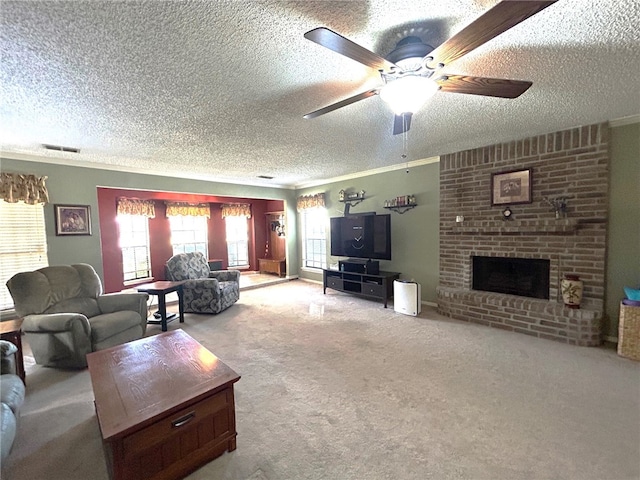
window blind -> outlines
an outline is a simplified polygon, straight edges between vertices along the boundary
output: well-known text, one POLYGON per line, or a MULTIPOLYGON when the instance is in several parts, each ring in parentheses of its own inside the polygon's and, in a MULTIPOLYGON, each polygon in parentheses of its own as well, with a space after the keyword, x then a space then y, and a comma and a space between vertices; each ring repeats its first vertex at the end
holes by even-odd
POLYGON ((4 310, 13 308, 13 301, 5 283, 15 274, 20 272, 31 271, 48 266, 46 235, 44 217, 44 209, 43 204, 29 205, 22 202, 10 203, 0 200, 0 309, 4 310))

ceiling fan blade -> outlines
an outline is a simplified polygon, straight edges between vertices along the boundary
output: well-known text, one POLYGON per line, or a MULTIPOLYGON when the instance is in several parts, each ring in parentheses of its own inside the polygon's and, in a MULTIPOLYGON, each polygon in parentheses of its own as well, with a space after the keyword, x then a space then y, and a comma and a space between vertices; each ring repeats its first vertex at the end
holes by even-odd
POLYGON ((369 67, 380 71, 389 71, 393 69, 398 69, 399 67, 380 56, 325 27, 319 27, 304 34, 304 37, 320 45, 369 67))
POLYGON ((330 112, 340 108, 370 97, 378 94, 380 90, 376 89, 372 89, 361 93, 320 109, 309 113, 302 117, 306 119, 311 119, 330 112))
POLYGON ((395 115, 394 120, 393 135, 401 134, 407 132, 410 128, 412 116, 412 113, 406 112, 400 115, 395 115))
POLYGON ((474 49, 534 15, 558 0, 503 0, 446 41, 427 56, 434 59, 427 64, 431 68, 436 68, 439 64, 446 65, 468 53, 474 49))
POLYGON ((440 91, 456 93, 461 93, 506 98, 516 98, 526 91, 533 83, 528 81, 500 79, 460 75, 446 75, 435 80, 440 87, 440 91))

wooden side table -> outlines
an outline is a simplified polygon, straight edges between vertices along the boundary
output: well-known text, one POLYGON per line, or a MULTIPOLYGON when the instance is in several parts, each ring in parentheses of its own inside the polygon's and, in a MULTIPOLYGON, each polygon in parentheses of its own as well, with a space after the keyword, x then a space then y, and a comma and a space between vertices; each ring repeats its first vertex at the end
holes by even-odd
POLYGON ((167 331, 166 294, 173 292, 177 292, 179 301, 179 313, 180 323, 184 323, 184 311, 183 288, 183 282, 181 281, 176 282, 172 281, 158 281, 156 282, 140 285, 135 288, 140 292, 145 292, 151 295, 158 295, 158 308, 161 317, 160 320, 148 320, 147 323, 154 324, 160 324, 163 332, 167 331))
POLYGON ((22 318, 18 319, 0 322, 0 338, 9 341, 15 345, 18 350, 16 354, 16 373, 26 385, 26 376, 24 366, 23 352, 21 338, 21 327, 23 322, 22 318))

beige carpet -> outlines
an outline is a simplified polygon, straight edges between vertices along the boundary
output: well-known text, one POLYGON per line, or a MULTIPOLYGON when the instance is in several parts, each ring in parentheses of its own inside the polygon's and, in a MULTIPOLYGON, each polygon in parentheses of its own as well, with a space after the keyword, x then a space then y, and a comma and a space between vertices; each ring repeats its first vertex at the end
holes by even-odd
MULTIPOLYGON (((236 386, 238 447, 190 475, 188 479, 281 480, 327 479, 336 480, 387 479, 526 479, 637 480, 640 476, 640 364, 617 356, 614 350, 571 346, 444 318, 429 309, 418 317, 404 316, 371 301, 332 291, 323 296, 321 286, 300 280, 242 292, 240 302, 218 316, 187 315, 186 324, 170 323, 170 329, 183 328, 243 376, 236 386)), ((4 480, 65 479, 107 479, 88 372, 69 372, 30 365, 27 372, 28 393, 15 446, 4 468, 4 480)), ((151 326, 148 334, 160 332, 158 326, 151 326)))

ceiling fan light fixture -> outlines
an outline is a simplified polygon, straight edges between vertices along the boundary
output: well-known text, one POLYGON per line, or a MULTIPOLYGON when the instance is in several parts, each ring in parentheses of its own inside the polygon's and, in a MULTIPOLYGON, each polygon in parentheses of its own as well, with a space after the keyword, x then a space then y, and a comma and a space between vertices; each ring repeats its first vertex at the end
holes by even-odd
POLYGON ((406 76, 390 82, 385 85, 380 91, 380 96, 389 106, 396 115, 400 115, 404 113, 414 113, 420 109, 425 102, 435 94, 439 87, 431 78, 415 76, 406 76))

